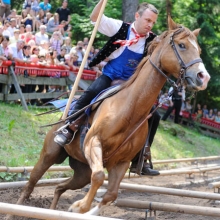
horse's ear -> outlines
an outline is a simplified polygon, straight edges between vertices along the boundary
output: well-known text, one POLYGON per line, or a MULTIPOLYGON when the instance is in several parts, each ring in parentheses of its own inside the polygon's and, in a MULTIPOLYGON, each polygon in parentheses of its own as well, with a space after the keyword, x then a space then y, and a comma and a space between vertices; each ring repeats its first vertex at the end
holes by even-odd
POLYGON ((197 28, 199 29, 195 29, 193 32, 193 33, 197 38, 199 34, 199 33, 201 29, 202 28, 197 28))
POLYGON ((175 23, 172 19, 169 13, 168 15, 168 24, 169 30, 173 30, 178 28, 178 24, 175 23))

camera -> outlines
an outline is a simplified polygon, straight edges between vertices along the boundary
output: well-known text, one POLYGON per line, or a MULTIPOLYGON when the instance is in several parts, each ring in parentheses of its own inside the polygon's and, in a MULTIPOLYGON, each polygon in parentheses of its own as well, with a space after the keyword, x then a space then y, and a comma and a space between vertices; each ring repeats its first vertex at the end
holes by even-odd
POLYGON ((80 47, 77 49, 81 50, 84 48, 80 47))

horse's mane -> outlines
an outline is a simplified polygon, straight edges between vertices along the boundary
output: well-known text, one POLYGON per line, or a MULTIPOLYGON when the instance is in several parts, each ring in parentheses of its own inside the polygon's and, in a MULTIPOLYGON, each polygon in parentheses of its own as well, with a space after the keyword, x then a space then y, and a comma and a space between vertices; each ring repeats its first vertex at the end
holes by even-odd
POLYGON ((187 28, 179 24, 178 23, 176 29, 172 30, 167 30, 163 32, 163 33, 158 36, 154 38, 154 40, 149 43, 146 48, 148 52, 146 57, 143 58, 137 67, 134 74, 130 77, 130 79, 123 84, 121 89, 123 89, 129 86, 134 82, 143 66, 148 60, 149 58, 152 54, 155 49, 162 40, 167 37, 167 35, 173 32, 177 31, 177 29, 182 28, 182 30, 178 35, 179 38, 181 39, 186 37, 189 36, 193 38, 195 38, 194 34, 187 28))

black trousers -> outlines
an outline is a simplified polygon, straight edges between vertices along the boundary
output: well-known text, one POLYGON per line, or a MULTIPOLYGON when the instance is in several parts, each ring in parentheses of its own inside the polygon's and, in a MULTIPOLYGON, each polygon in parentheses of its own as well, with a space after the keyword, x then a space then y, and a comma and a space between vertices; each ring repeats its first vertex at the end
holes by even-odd
POLYGON ((164 115, 163 114, 162 120, 163 120, 165 121, 172 112, 175 108, 175 115, 174 122, 178 124, 179 122, 179 114, 181 109, 182 101, 183 100, 174 100, 173 102, 173 106, 169 107, 164 115))
MULTIPOLYGON (((102 75, 94 81, 81 96, 77 101, 75 105, 74 110, 72 114, 86 106, 89 105, 93 98, 94 99, 102 90, 106 89, 111 86, 112 79, 108 77, 109 76, 102 75)), ((71 121, 75 120, 74 116, 72 119, 71 117, 71 121)))

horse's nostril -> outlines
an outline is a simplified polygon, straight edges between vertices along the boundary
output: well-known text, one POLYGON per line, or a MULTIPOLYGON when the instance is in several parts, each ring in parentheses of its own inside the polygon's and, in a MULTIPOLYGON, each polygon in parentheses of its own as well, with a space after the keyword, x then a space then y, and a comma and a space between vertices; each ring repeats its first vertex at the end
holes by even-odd
POLYGON ((203 79, 204 77, 203 72, 199 72, 197 75, 197 76, 199 79, 203 79))

